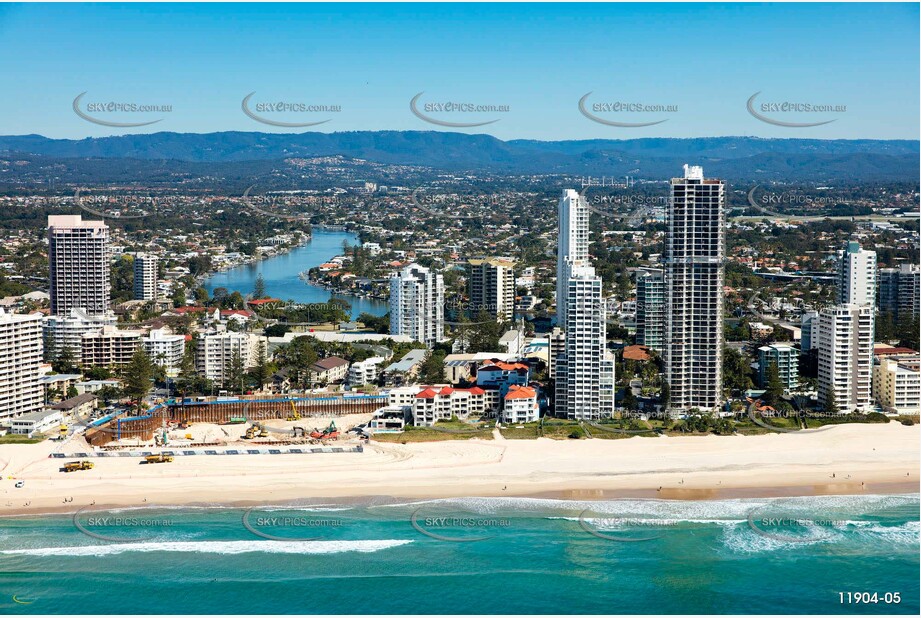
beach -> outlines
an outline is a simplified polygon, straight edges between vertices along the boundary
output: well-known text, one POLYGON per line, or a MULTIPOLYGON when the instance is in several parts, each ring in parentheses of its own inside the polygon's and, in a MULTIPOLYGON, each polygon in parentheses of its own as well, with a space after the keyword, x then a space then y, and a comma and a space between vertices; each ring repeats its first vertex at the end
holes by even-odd
MULTIPOLYGON (((890 423, 881 425, 845 424, 799 434, 634 437, 620 440, 506 440, 497 434, 493 440, 456 440, 409 444, 369 442, 363 452, 263 455, 178 457, 169 464, 144 465, 138 457, 94 458, 95 469, 66 474, 59 471, 65 460, 48 457, 57 444, 0 445, 0 515, 73 512, 81 508, 214 505, 240 506, 283 503, 322 498, 346 502, 375 496, 415 499, 487 496, 541 496, 565 499, 613 499, 626 497, 697 500, 727 498, 853 494, 918 493, 919 427, 890 423)), ((76 443, 62 447, 64 453, 86 450, 76 443)), ((353 443, 342 439, 336 446, 347 446, 353 443)))

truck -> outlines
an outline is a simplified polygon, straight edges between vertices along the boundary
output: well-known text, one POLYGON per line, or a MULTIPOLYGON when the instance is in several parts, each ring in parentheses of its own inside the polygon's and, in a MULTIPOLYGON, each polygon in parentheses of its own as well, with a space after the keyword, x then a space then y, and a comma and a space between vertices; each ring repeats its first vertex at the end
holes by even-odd
POLYGON ((145 463, 149 464, 160 463, 165 463, 172 462, 175 458, 171 455, 166 455, 162 454, 150 455, 145 457, 145 463))
POLYGON ((89 470, 94 468, 94 463, 89 461, 83 460, 84 461, 69 462, 64 465, 63 470, 66 473, 83 470, 89 470))

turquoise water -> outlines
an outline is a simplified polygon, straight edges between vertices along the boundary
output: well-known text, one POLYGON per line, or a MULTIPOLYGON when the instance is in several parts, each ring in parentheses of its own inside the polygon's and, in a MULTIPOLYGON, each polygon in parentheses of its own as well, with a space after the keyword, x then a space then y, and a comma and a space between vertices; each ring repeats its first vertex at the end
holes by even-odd
POLYGON ((122 510, 105 514, 81 512, 76 521, 90 533, 128 542, 104 541, 80 532, 70 516, 0 519, 0 610, 4 613, 232 613, 483 613, 543 614, 552 613, 882 613, 917 614, 919 609, 918 495, 696 501, 622 500, 578 503, 545 499, 456 499, 400 504, 374 503, 265 508, 248 512, 226 508, 122 510), (879 604, 840 604, 840 592, 879 592, 879 604), (144 519, 134 523, 93 520, 101 516, 144 519), (900 592, 901 604, 883 604, 886 593, 900 592), (320 540, 269 540, 260 535, 293 539, 316 538, 320 540), (464 516, 472 521, 439 521, 464 516))
POLYGON ((379 316, 388 313, 387 303, 377 300, 333 294, 324 288, 306 284, 298 277, 301 272, 324 263, 331 258, 342 253, 343 240, 352 245, 360 244, 357 235, 349 232, 330 231, 314 228, 311 241, 285 254, 215 274, 205 281, 204 286, 211 295, 216 287, 226 287, 230 292, 237 291, 245 295, 253 292, 257 277, 261 273, 264 279, 267 294, 287 301, 292 300, 299 303, 324 303, 333 297, 342 299, 351 304, 351 314, 353 318, 364 312, 379 316))

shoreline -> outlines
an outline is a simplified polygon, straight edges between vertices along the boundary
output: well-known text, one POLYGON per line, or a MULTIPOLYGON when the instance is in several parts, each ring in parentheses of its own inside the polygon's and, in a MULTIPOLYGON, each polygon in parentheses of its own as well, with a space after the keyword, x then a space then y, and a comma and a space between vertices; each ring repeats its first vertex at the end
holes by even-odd
POLYGON ((221 502, 203 502, 122 504, 118 503, 87 505, 76 507, 63 506, 39 510, 27 509, 14 509, 0 513, 0 519, 65 515, 74 515, 79 512, 182 510, 240 510, 252 508, 289 508, 293 510, 320 505, 342 507, 389 504, 417 503, 454 499, 505 498, 513 500, 550 500, 566 503, 594 502, 624 500, 668 501, 683 502, 724 501, 754 499, 802 498, 826 496, 852 496, 856 495, 875 496, 920 495, 918 484, 894 482, 870 484, 864 488, 843 486, 832 491, 825 491, 829 486, 810 485, 800 486, 780 486, 756 488, 691 489, 685 490, 671 488, 666 492, 660 493, 653 489, 637 491, 595 490, 560 490, 524 495, 513 494, 457 496, 404 496, 382 495, 350 496, 324 496, 274 501, 245 500, 221 502))
MULTIPOLYGON (((329 453, 177 458, 173 463, 147 466, 132 458, 97 459, 94 470, 67 474, 59 472, 62 460, 48 457, 57 445, 47 443, 0 446, 0 516, 73 512, 82 508, 176 507, 210 505, 237 507, 325 500, 341 503, 399 499, 405 501, 476 497, 575 500, 653 499, 670 500, 709 500, 803 496, 919 493, 918 428, 889 424, 874 426, 842 425, 817 434, 795 435, 638 437, 622 440, 556 441, 544 438, 525 441, 498 439, 399 444, 371 442, 362 453, 329 453), (15 479, 26 481, 23 488, 14 488, 15 479)), ((79 452, 83 448, 74 443, 65 452, 79 452)))

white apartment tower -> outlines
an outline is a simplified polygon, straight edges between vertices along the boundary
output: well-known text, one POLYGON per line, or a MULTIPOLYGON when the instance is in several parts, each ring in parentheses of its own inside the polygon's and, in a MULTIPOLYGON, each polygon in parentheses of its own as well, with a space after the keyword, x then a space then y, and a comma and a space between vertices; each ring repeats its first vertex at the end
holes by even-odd
POLYGON ((513 318, 515 298, 515 285, 514 262, 506 258, 477 258, 469 260, 468 289, 471 310, 475 312, 484 310, 503 321, 509 321, 513 318))
POLYGON ((390 334, 395 335, 406 335, 431 347, 444 340, 444 284, 442 275, 418 264, 410 264, 390 277, 390 334))
POLYGON ((818 350, 818 401, 824 408, 829 407, 829 397, 833 397, 835 406, 841 414, 856 410, 866 411, 872 403, 873 346, 877 272, 876 253, 861 248, 858 242, 850 241, 838 254, 838 305, 823 309, 813 326, 812 339, 818 350))
POLYGON ((556 296, 557 314, 557 324, 563 326, 566 322, 567 299, 568 287, 566 283, 570 276, 573 266, 589 266, 589 218, 590 212, 585 198, 572 188, 563 191, 558 207, 559 232, 558 243, 556 296))
POLYGON ((838 250, 838 303, 874 306, 876 297, 876 287, 877 271, 876 252, 862 249, 856 241, 849 241, 843 250, 838 250))
POLYGON ((722 370, 725 230, 724 222, 725 200, 725 183, 721 180, 704 178, 702 167, 685 165, 683 178, 672 178, 667 217, 667 237, 664 255, 666 308, 664 340, 664 355, 667 381, 670 387, 669 411, 678 414, 695 408, 704 411, 717 409, 722 403, 722 370))
POLYGON ((31 315, 9 314, 0 309, 0 419, 6 419, 41 410, 44 404, 43 389, 40 379, 40 366, 42 362, 42 323, 40 315, 31 315))
POLYGON ((841 414, 856 410, 866 411, 872 405, 873 340, 874 308, 870 305, 843 304, 823 309, 819 314, 817 326, 814 330, 818 351, 818 398, 823 407, 827 407, 829 394, 833 394, 835 406, 841 414))
POLYGON ((80 215, 49 215, 48 220, 49 261, 51 313, 57 315, 67 314, 72 308, 81 308, 91 315, 105 313, 110 307, 110 265, 108 251, 109 228, 103 221, 83 221, 80 215))
POLYGON ((157 256, 150 254, 139 254, 134 256, 134 274, 133 291, 135 300, 157 300, 157 286, 158 260, 157 256))
MULTIPOLYGON (((567 298, 564 352, 557 358, 555 371, 556 387, 555 407, 557 416, 574 419, 598 420, 604 411, 608 414, 613 411, 610 398, 602 384, 603 364, 606 360, 606 314, 602 290, 602 281, 591 266, 577 266, 570 269, 565 297, 567 298)), ((605 367, 611 373, 612 368, 605 367)))

